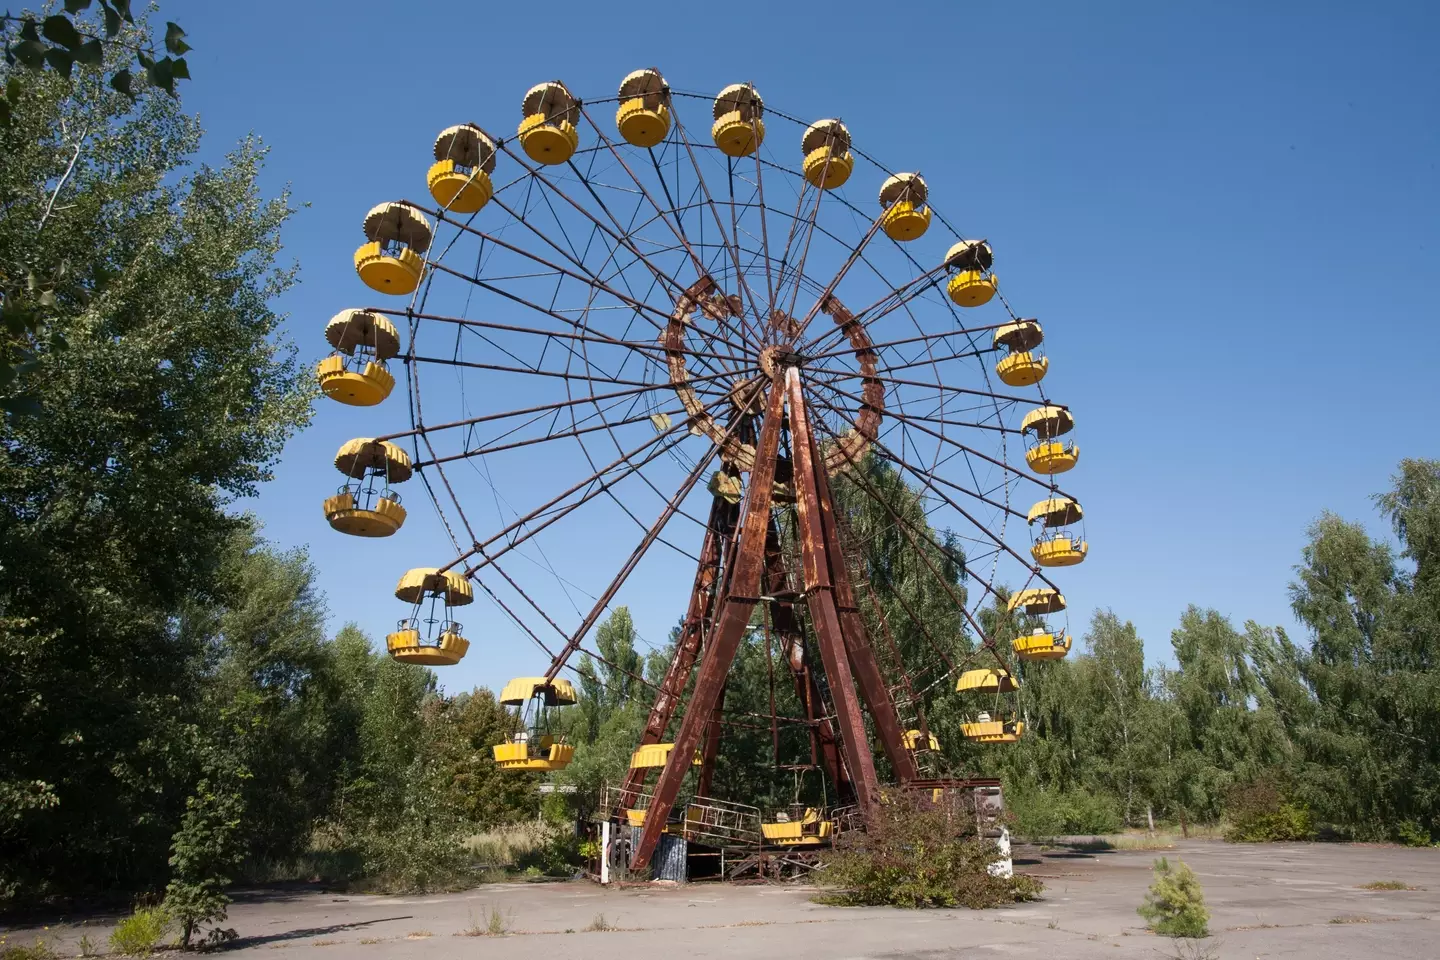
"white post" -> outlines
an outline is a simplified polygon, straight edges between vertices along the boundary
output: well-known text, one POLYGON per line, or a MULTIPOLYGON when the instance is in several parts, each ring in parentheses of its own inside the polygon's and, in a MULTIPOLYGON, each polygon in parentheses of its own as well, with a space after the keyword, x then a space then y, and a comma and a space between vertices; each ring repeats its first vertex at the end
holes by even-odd
POLYGON ((990 875, 998 877, 1013 877, 1013 862, 1011 852, 1010 836, 1007 828, 1001 827, 1000 835, 996 842, 1001 858, 987 866, 987 870, 990 875))
POLYGON ((610 883, 610 866, 611 822, 607 820, 602 823, 600 881, 602 885, 610 883))

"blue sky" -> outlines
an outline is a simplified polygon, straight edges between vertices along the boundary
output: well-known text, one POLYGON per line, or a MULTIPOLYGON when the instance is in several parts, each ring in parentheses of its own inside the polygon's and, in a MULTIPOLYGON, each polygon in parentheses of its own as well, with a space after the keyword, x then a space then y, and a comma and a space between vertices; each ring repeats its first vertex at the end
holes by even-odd
MULTIPOLYGON (((302 209, 285 232, 286 252, 302 264, 301 283, 280 305, 307 361, 324 354, 323 325, 338 309, 369 301, 350 266, 364 210, 382 200, 422 194, 430 143, 438 129, 467 119, 508 135, 527 87, 558 76, 581 96, 610 97, 625 72, 657 65, 677 89, 708 92, 749 79, 775 107, 803 116, 843 116, 859 145, 896 169, 922 169, 946 215, 969 234, 988 237, 1015 309, 1046 321, 1050 395, 1074 409, 1083 459, 1066 484, 1085 504, 1092 557, 1062 575, 1076 633, 1095 606, 1135 621, 1153 661, 1169 657, 1169 634, 1186 603, 1213 607, 1237 620, 1291 625, 1286 592, 1308 523, 1327 507, 1384 533, 1369 503, 1402 457, 1439 455, 1430 394, 1440 316, 1432 259, 1440 252, 1440 66, 1431 49, 1440 19, 1431 5, 1266 4, 1097 4, 913 5, 829 4, 820 18, 801 5, 774 4, 740 19, 713 5, 669 4, 644 13, 601 4, 188 3, 167 0, 161 12, 189 30, 193 81, 184 85, 185 106, 201 114, 212 159, 250 130, 270 144, 269 187, 290 185, 302 209)), ((391 541, 359 543, 329 531, 318 506, 339 480, 329 461, 343 440, 406 427, 400 405, 364 411, 322 401, 313 426, 290 443, 275 479, 252 504, 275 543, 309 548, 336 626, 351 618, 378 636, 402 613, 389 593, 404 567, 444 562, 450 552, 433 523, 418 521, 391 541)), ((486 621, 471 630, 471 655, 441 678, 453 690, 542 669, 540 653, 502 624, 486 621)), ((684 607, 683 579, 660 572, 628 594, 644 636, 658 642, 684 607)), ((423 497, 412 488, 406 501, 417 516, 423 497)))

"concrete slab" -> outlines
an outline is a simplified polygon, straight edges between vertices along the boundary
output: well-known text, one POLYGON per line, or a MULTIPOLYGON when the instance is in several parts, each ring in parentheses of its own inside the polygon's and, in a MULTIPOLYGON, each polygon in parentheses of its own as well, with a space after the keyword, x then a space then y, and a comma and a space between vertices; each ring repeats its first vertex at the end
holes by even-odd
MULTIPOLYGON (((812 889, 798 886, 727 886, 701 883, 665 888, 605 889, 587 882, 489 885, 454 895, 419 897, 354 896, 305 891, 251 891, 238 894, 228 922, 242 935, 232 951, 257 956, 276 949, 306 960, 353 956, 366 960, 455 957, 516 958, 585 956, 588 960, 635 960, 639 957, 852 958, 935 958, 1028 957, 1049 960, 1144 957, 1285 958, 1332 960, 1440 957, 1440 851, 1361 845, 1284 844, 1245 846, 1194 840, 1160 852, 1108 851, 1089 853, 1016 847, 1017 866, 1047 884, 1043 901, 991 911, 834 908, 811 903, 812 889), (1135 912, 1151 879, 1151 860, 1162 854, 1187 861, 1198 873, 1211 911, 1212 938, 1180 943, 1151 935, 1135 912), (486 925, 492 909, 503 913, 510 933, 501 937, 465 935, 486 925), (1398 879, 1420 890, 1369 891, 1363 883, 1398 879)), ((4 932, 12 945, 43 937, 62 952, 76 953, 80 935, 104 944, 112 918, 58 918, 45 929, 31 927, 4 932)))

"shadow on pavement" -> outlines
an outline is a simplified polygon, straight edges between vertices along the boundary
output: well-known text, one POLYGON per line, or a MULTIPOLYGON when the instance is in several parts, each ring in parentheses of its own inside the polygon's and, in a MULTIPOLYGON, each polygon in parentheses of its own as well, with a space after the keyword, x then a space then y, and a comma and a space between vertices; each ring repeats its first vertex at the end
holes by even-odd
POLYGON ((363 928, 375 924, 412 919, 414 915, 406 915, 318 927, 303 928, 270 934, 242 936, 225 944, 227 949, 237 949, 285 941, 317 937, 363 928))

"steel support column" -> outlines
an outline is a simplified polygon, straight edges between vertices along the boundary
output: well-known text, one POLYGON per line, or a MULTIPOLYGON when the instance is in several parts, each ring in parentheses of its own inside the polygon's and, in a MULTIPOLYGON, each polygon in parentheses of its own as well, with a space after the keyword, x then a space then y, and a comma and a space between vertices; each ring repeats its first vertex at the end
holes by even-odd
POLYGON ((723 685, 711 715, 711 719, 706 731, 701 756, 701 766, 696 788, 696 796, 709 797, 719 748, 723 726, 723 711, 726 689, 723 685))
POLYGON ((820 482, 825 469, 810 429, 798 369, 785 370, 803 570, 811 620, 834 705, 842 746, 854 783, 856 800, 863 814, 868 815, 879 796, 878 780, 856 692, 837 605, 822 508, 820 482))
POLYGON ((764 562, 764 546, 770 519, 776 460, 783 414, 784 390, 780 382, 772 382, 764 421, 744 503, 744 514, 733 567, 727 580, 727 588, 701 664, 693 692, 672 749, 648 805, 643 830, 631 864, 634 870, 644 869, 650 862, 705 728, 709 722, 759 595, 764 562))
POLYGON ((827 472, 822 465, 815 474, 823 530, 828 547, 834 595, 850 665, 896 778, 901 784, 918 777, 913 754, 905 745, 897 710, 870 643, 853 591, 834 512, 833 500, 827 472))

